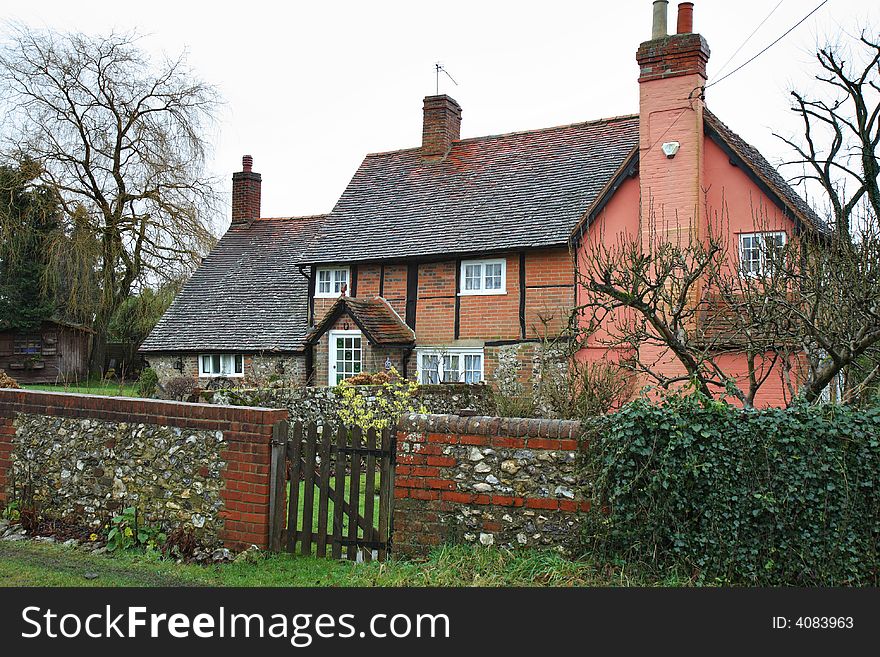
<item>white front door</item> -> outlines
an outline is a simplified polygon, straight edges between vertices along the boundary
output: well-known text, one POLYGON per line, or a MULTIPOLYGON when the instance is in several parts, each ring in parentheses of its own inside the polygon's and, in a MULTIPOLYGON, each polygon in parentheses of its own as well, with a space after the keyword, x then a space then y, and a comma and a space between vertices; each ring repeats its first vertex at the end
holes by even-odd
POLYGON ((329 331, 328 368, 328 386, 335 386, 343 380, 358 374, 362 371, 362 335, 360 331, 354 330, 329 331))

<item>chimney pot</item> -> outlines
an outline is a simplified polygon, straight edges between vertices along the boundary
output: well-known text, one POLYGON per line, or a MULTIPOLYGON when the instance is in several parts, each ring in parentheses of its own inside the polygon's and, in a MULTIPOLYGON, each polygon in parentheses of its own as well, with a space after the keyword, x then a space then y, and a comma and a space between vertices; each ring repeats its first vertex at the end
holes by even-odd
POLYGON ((667 36, 667 26, 668 0, 654 0, 653 7, 652 40, 662 38, 667 36))
POLYGON ((242 163, 243 171, 248 172, 252 171, 253 159, 252 155, 244 155, 242 158, 242 163))
POLYGON ((693 12, 694 2, 683 2, 678 4, 677 29, 677 34, 687 34, 693 32, 693 12))

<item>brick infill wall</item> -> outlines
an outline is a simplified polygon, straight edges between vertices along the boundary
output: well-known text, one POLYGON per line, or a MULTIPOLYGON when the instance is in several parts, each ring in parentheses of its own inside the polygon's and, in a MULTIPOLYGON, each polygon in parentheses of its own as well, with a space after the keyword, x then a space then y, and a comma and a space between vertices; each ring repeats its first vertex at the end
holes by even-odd
POLYGON ((394 517, 394 552, 399 555, 420 556, 438 544, 460 542, 511 547, 560 547, 567 550, 574 548, 579 541, 580 513, 590 508, 580 488, 577 473, 580 423, 572 421, 411 414, 401 419, 398 430, 394 517))
MULTIPOLYGON (((83 461, 95 460, 94 467, 101 468, 101 456, 94 453, 84 457, 70 449, 71 444, 84 445, 97 430, 108 433, 107 447, 115 458, 127 442, 131 459, 139 458, 143 443, 136 442, 147 431, 168 428, 166 432, 156 431, 155 436, 171 435, 171 440, 185 429, 180 445, 194 435, 210 435, 217 443, 219 490, 222 508, 218 509, 216 535, 227 547, 242 548, 254 544, 262 548, 268 547, 269 517, 269 476, 273 430, 277 424, 287 419, 287 410, 246 407, 233 407, 117 397, 0 389, 0 506, 7 501, 11 493, 13 459, 32 458, 36 471, 47 460, 63 472, 37 473, 50 477, 62 487, 83 461), (51 437, 54 444, 48 452, 30 450, 29 454, 14 454, 16 447, 31 437, 24 432, 41 432, 51 437), (92 421, 80 429, 77 438, 77 421, 92 421)), ((95 499, 114 494, 112 477, 95 476, 95 499)), ((142 468, 149 468, 152 462, 164 458, 167 453, 158 453, 151 459, 145 459, 142 468)), ((170 498, 188 497, 175 487, 170 493, 170 498)))

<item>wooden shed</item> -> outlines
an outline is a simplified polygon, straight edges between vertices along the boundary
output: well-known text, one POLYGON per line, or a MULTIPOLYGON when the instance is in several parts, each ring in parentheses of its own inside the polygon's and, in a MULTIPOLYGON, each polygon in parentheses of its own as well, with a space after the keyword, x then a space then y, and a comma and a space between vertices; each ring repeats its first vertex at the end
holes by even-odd
POLYGON ((13 331, 0 331, 0 368, 19 382, 25 384, 69 382, 83 380, 87 377, 90 342, 93 333, 90 329, 61 322, 48 320, 42 323, 40 330, 28 333, 13 331))

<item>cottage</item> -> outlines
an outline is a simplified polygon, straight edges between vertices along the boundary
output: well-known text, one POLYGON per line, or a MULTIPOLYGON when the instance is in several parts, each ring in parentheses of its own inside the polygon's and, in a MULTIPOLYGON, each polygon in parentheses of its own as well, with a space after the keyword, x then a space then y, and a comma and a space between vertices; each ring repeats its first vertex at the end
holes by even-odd
MULTIPOLYGON (((670 232, 706 224, 709 206, 729 205, 733 257, 750 258, 756 251, 750 245, 821 225, 819 219, 764 158, 703 106, 709 46, 692 28, 692 3, 680 3, 677 34, 666 35, 666 1, 656 2, 654 34, 638 49, 640 113, 516 133, 461 139, 462 107, 447 94, 425 97, 421 146, 367 155, 329 215, 320 217, 278 220, 259 219, 260 178, 246 157, 244 170, 233 177, 233 225, 141 349, 166 372, 170 362, 189 376, 244 376, 265 353, 286 354, 291 376, 314 385, 333 385, 355 373, 392 366, 423 383, 492 381, 502 367, 513 366, 524 379, 531 376, 542 339, 556 337, 567 327, 579 299, 577 272, 587 254, 584 245, 591 232, 643 234, 642 217, 660 212, 670 232), (757 203, 770 209, 767 233, 755 229, 752 207, 757 203)), ((610 358, 588 342, 585 358, 610 358)))

